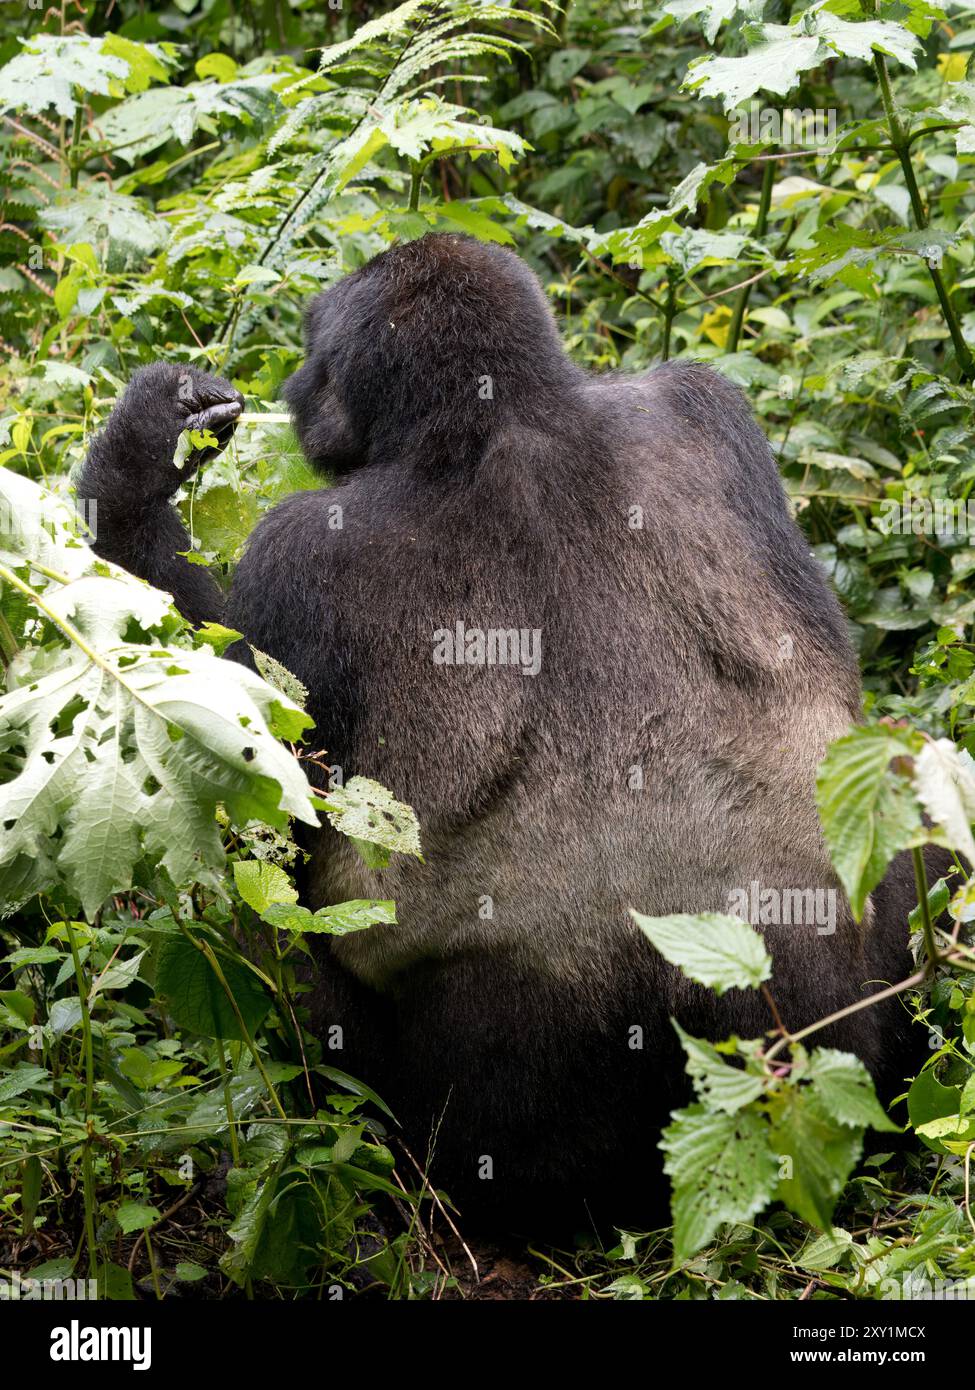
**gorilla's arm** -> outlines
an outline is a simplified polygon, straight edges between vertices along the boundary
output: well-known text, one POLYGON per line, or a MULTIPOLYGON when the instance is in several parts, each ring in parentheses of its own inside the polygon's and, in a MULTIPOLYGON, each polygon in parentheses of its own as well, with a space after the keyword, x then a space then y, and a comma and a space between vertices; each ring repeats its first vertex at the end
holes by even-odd
POLYGON ((222 448, 231 436, 244 399, 228 382, 178 363, 157 362, 137 372, 101 433, 93 442, 77 485, 78 502, 85 507, 95 553, 172 594, 178 610, 193 623, 221 620, 225 599, 206 569, 192 564, 180 553, 190 550, 190 539, 170 499, 199 465, 220 451, 213 448, 193 452, 182 471, 173 462, 179 436, 185 429, 212 430, 222 448))

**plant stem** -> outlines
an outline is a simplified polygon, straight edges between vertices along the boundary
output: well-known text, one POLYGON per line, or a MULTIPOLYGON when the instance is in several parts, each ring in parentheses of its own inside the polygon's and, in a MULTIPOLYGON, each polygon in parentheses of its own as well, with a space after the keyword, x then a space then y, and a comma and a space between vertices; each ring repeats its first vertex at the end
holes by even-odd
POLYGON ((423 169, 421 164, 417 161, 410 161, 411 179, 409 205, 409 211, 417 211, 419 204, 423 169))
POLYGON ((236 1122, 233 1106, 233 1100, 230 1085, 230 1074, 228 1069, 224 1047, 222 1039, 218 1038, 217 1043, 220 1069, 223 1085, 225 1108, 227 1113, 231 1153, 235 1167, 240 1167, 240 1157, 236 1122))
MULTIPOLYGON (((909 194, 915 224, 918 230, 925 230, 929 224, 910 155, 910 138, 906 132, 895 109, 885 56, 874 52, 874 66, 879 86, 891 143, 900 163, 909 194)), ((928 262, 928 271, 937 294, 944 319, 950 335, 961 374, 970 379, 975 378, 975 363, 950 300, 947 287, 939 269, 928 262)))
POLYGON ((671 334, 672 324, 677 312, 676 281, 676 272, 672 266, 667 273, 667 290, 664 308, 664 319, 661 352, 661 359, 664 363, 669 360, 671 343, 671 334))
POLYGON ((922 969, 903 981, 838 1010, 810 1025, 778 1040, 765 1055, 765 1062, 769 1062, 788 1045, 804 1038, 852 1014, 896 996, 908 989, 921 985, 927 977, 927 969, 922 969))
POLYGON ((75 936, 73 922, 65 920, 69 939, 80 1006, 85 1068, 85 1082, 84 1105, 86 1136, 82 1149, 82 1190, 85 1220, 86 1242, 88 1248, 90 1277, 97 1278, 97 1247, 95 1229, 95 1215, 96 1197, 92 1156, 92 1114, 94 1106, 94 1070, 93 1045, 86 983, 75 936))
MULTIPOLYGON (((754 232, 755 239, 761 239, 766 233, 776 170, 775 161, 765 162, 758 212, 754 232)), ((735 305, 726 340, 726 351, 732 353, 737 351, 746 311, 752 288, 752 283, 746 283, 742 287, 735 305)))
POLYGON ((81 163, 78 153, 81 140, 83 113, 83 108, 80 99, 75 109, 71 140, 68 153, 70 188, 77 189, 81 167, 81 163))
POLYGON ((929 969, 933 969, 941 959, 934 936, 934 929, 931 916, 926 869, 924 862, 923 851, 919 846, 912 850, 916 887, 921 915, 923 934, 929 969))

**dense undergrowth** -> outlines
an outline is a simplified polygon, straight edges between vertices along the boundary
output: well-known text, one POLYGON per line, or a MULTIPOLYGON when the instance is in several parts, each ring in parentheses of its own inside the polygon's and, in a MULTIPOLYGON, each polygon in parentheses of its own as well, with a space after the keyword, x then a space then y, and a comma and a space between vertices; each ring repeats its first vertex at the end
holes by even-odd
MULTIPOLYGON (((265 665, 263 680, 217 659, 229 634, 188 629, 157 593, 93 560, 69 506, 70 474, 133 369, 160 356, 227 373, 249 399, 234 445, 182 499, 199 562, 228 577, 260 512, 311 479, 278 403, 280 383, 299 362, 302 303, 393 241, 445 228, 515 246, 540 274, 576 360, 594 369, 636 370, 684 354, 709 361, 746 389, 773 445, 797 516, 844 602, 863 664, 868 724, 833 747, 819 779, 820 816, 839 876, 858 911, 894 852, 935 840, 975 864, 973 489, 975 136, 974 11, 954 4, 708 0, 506 5, 463 0, 409 0, 398 8, 301 0, 183 0, 151 10, 126 0, 109 8, 66 4, 2 19, 0 151, 5 191, 0 231, 0 652, 6 672, 0 730, 0 1269, 37 1278, 98 1278, 103 1296, 477 1296, 471 1258, 387 1127, 384 1105, 302 1026, 306 939, 394 920, 395 903, 350 903, 312 915, 296 901, 289 823, 325 812, 373 861, 418 850, 423 827, 374 784, 333 785, 288 674, 265 665), (243 719, 254 737, 246 759, 228 736, 243 719)), ((928 1038, 930 1059, 886 1117, 858 1060, 805 1043, 684 1040, 697 1103, 677 1115, 663 1140, 674 1191, 674 1229, 531 1254, 511 1293, 554 1297, 741 1298, 965 1296, 975 1278, 975 1212, 968 1198, 975 1137, 975 953, 965 941, 975 904, 960 867, 951 883, 920 886, 913 926, 918 970, 901 995, 928 1038), (864 1133, 908 1126, 908 1143, 862 1157, 864 1133), (932 925, 950 898, 953 931, 932 925)), ((644 929, 669 959, 712 987, 762 987, 769 967, 759 935, 730 918, 710 923, 705 952, 692 923, 646 919, 644 929)))

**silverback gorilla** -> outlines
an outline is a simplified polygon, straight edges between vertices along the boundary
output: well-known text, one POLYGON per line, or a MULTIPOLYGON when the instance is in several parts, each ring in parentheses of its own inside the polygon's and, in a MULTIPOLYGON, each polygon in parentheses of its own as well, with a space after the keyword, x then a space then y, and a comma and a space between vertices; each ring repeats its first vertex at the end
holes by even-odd
MULTIPOLYGON (((398 856, 385 872, 367 870, 348 841, 326 826, 313 838, 306 893, 311 907, 356 898, 395 898, 399 922, 332 940, 321 956, 311 1007, 316 1030, 342 1026, 341 1066, 371 1083, 392 1106, 416 1152, 460 1205, 515 1221, 613 1192, 624 1212, 630 1196, 653 1189, 657 1132, 688 1089, 671 1016, 693 1035, 757 1037, 773 1025, 761 995, 736 990, 720 998, 689 983, 653 951, 627 913, 723 912, 750 887, 830 894, 836 917, 762 928, 774 958, 773 995, 785 1025, 793 1031, 909 973, 906 915, 914 900, 909 864, 897 862, 857 926, 830 865, 814 808, 814 773, 828 743, 860 716, 860 679, 840 608, 791 518, 769 447, 739 391, 718 374, 692 363, 668 363, 639 378, 589 376, 567 358, 539 282, 515 254, 456 235, 434 235, 388 250, 311 302, 306 329, 307 360, 285 389, 306 457, 337 485, 289 497, 258 524, 225 602, 210 575, 178 556, 190 543, 170 499, 201 456, 181 472, 172 463, 178 436, 187 425, 210 426, 225 444, 243 401, 228 383, 172 362, 139 370, 90 451, 78 494, 98 502, 98 553, 170 592, 190 620, 221 619, 289 668, 307 685, 319 739, 346 774, 374 777, 419 813, 425 862, 398 856)), ((901 1007, 896 1001, 849 1016, 816 1040, 858 1052, 882 1082, 903 1075, 901 1007)))

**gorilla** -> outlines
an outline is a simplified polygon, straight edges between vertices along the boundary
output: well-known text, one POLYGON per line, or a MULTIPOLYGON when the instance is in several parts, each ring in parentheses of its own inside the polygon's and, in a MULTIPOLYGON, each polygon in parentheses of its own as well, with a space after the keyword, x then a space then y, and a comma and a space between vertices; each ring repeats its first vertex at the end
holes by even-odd
MULTIPOLYGON (((915 900, 910 860, 898 859, 857 925, 830 863, 814 806, 814 774, 828 744, 861 716, 859 671, 840 607, 791 516, 768 443, 738 389, 704 365, 672 361, 638 377, 589 375, 568 359, 540 283, 515 253, 458 235, 432 235, 388 250, 313 300, 306 315, 306 361, 284 388, 303 450, 330 485, 289 497, 259 521, 225 599, 210 574, 180 556, 191 544, 170 499, 206 454, 177 469, 173 449, 185 427, 210 427, 225 445, 243 402, 229 383, 167 361, 139 370, 90 449, 77 493, 98 503, 97 553, 168 591, 190 621, 223 620, 302 679, 320 738, 345 774, 374 778, 416 809, 423 833, 424 861, 398 855, 384 871, 367 868, 349 841, 325 825, 311 838, 306 898, 312 908, 356 898, 395 898, 399 921, 327 941, 321 948, 310 1013, 318 1034, 341 1027, 343 1069, 367 1080, 391 1105, 414 1152, 463 1211, 516 1225, 612 1198, 614 1216, 653 1202, 661 1187, 656 1142, 670 1112, 689 1090, 672 1018, 697 1037, 759 1036, 774 1025, 766 1001, 753 990, 716 995, 689 982, 653 950, 628 914, 724 912, 754 885, 834 905, 828 918, 763 927, 774 964, 771 995, 792 1032, 910 973, 907 915, 915 900)), ((904 1076, 904 1009, 896 999, 845 1018, 815 1040, 856 1052, 883 1084, 904 1076)))

